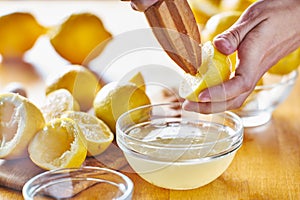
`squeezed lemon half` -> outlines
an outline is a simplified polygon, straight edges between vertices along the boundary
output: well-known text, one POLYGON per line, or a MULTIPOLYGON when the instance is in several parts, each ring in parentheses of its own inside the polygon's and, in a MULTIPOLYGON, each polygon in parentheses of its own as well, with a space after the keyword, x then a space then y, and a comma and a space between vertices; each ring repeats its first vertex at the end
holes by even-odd
POLYGON ((27 155, 27 147, 29 143, 32 138, 38 131, 42 129, 45 123, 43 116, 39 109, 26 98, 14 93, 7 93, 5 94, 0 94, 0 158, 11 159, 15 158, 24 157, 27 155))
POLYGON ((32 161, 38 166, 44 169, 49 170, 60 168, 65 168, 80 167, 84 161, 87 155, 86 140, 81 130, 77 124, 72 120, 68 118, 57 118, 47 123, 45 127, 34 136, 29 145, 28 149, 29 155, 32 161))
POLYGON ((58 118, 60 117, 63 112, 68 111, 79 111, 80 109, 78 102, 77 102, 69 91, 65 89, 57 89, 59 90, 55 90, 47 95, 43 103, 40 108, 43 114, 45 119, 47 122, 53 119, 58 118))
POLYGON ((67 111, 60 117, 65 118, 69 118, 73 120, 78 124, 84 135, 87 141, 88 156, 95 156, 100 154, 104 152, 109 146, 113 140, 114 139, 114 135, 111 131, 110 129, 103 121, 92 115, 84 112, 81 112, 67 111))

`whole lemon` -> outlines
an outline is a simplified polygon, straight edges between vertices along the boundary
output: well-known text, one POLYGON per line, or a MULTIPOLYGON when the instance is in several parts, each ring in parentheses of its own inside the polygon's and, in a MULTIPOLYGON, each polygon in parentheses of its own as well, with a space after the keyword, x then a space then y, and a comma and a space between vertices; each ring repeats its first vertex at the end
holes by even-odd
POLYGON ((70 16, 63 22, 52 36, 50 40, 52 45, 59 55, 73 64, 82 64, 89 55, 90 60, 91 59, 99 54, 105 46, 105 42, 112 36, 105 28, 100 18, 93 14, 89 13, 81 13, 77 14, 73 14, 70 16), (100 45, 98 49, 94 49, 99 45, 100 45), (91 53, 96 55, 90 55, 91 53))
MULTIPOLYGON (((94 100, 93 106, 96 116, 107 124, 114 133, 116 130, 116 122, 120 115, 127 111, 137 107, 145 105, 150 104, 150 99, 144 91, 134 84, 130 83, 122 85, 118 85, 117 82, 113 82, 104 86, 97 94, 94 100)), ((140 116, 135 116, 138 117, 140 116)))
POLYGON ((23 54, 27 51, 32 48, 36 41, 42 34, 46 33, 47 29, 38 23, 34 16, 29 13, 16 12, 14 13, 8 14, 0 17, 0 53, 4 59, 9 58, 22 58, 23 54))
POLYGON ((27 149, 28 145, 36 133, 42 129, 43 129, 45 122, 44 118, 40 110, 32 103, 26 98, 15 93, 4 93, 0 95, 0 144, 0 158, 10 159, 14 159, 28 156, 27 149))
POLYGON ((64 89, 68 90, 79 104, 80 110, 84 111, 88 111, 92 106, 95 96, 101 87, 97 77, 94 73, 87 68, 80 65, 68 65, 63 68, 57 73, 49 75, 46 81, 46 94, 50 94, 49 93, 59 89, 64 89))
POLYGON ((254 1, 255 3, 255 0, 221 0, 220 5, 220 10, 223 11, 243 11, 249 7, 254 1))
POLYGON ((224 11, 211 16, 205 25, 202 31, 202 35, 201 35, 204 42, 208 41, 212 41, 214 38, 214 37, 228 29, 230 27, 237 21, 241 14, 241 12, 237 11, 224 11))
POLYGON ((300 65, 300 48, 298 48, 298 49, 294 51, 280 60, 279 62, 272 67, 270 68, 268 72, 274 74, 282 75, 287 74, 298 68, 300 65))
POLYGON ((196 20, 199 25, 204 25, 210 17, 218 13, 219 11, 219 5, 218 7, 219 1, 217 0, 190 0, 189 2, 194 15, 196 20))

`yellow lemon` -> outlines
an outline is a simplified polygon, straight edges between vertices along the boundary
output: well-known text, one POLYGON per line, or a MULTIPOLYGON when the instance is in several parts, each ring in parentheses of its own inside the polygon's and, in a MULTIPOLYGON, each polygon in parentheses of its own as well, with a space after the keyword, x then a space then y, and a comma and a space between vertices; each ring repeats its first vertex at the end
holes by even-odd
POLYGON ((45 119, 47 122, 53 119, 58 118, 60 117, 63 112, 68 111, 79 111, 80 109, 79 105, 72 95, 68 90, 64 89, 57 89, 59 90, 55 90, 47 95, 45 99, 40 108, 43 114, 45 119))
POLYGON ((34 17, 34 16, 29 13, 16 12, 6 15, 0 17, 0 54, 2 54, 3 58, 21 58, 26 51, 32 48, 36 41, 42 34, 46 33, 47 29, 38 23, 34 17))
POLYGON ((196 20, 198 24, 203 25, 205 24, 210 17, 218 13, 219 12, 219 8, 217 0, 212 1, 208 0, 189 0, 190 5, 196 20))
POLYGON ((101 120, 94 116, 85 112, 80 112, 68 111, 68 112, 63 113, 62 118, 69 118, 73 120, 78 124, 82 131, 87 141, 88 156, 95 156, 100 154, 106 150, 114 139, 114 135, 111 131, 109 127, 101 120))
POLYGON ((215 48, 211 42, 206 42, 202 47, 202 63, 195 77, 189 74, 186 74, 183 81, 181 82, 179 90, 179 95, 183 98, 187 99, 191 101, 197 102, 199 101, 198 97, 201 91, 207 88, 220 84, 225 81, 229 80, 231 72, 231 66, 230 61, 227 56, 221 53, 215 48))
MULTIPOLYGON (((50 41, 55 50, 64 58, 73 64, 83 64, 86 58, 91 54, 98 45, 103 45, 102 48, 106 45, 103 44, 110 38, 111 38, 111 34, 107 31, 102 22, 100 18, 90 13, 79 13, 77 14, 73 14, 66 19, 51 37, 50 41)), ((103 50, 99 47, 100 52, 97 52, 95 56, 96 56, 103 50)))
POLYGON ((141 72, 139 72, 133 76, 129 81, 130 82, 138 86, 141 90, 146 91, 145 81, 143 76, 141 72))
POLYGON ((130 84, 118 85, 117 82, 113 82, 104 86, 97 94, 93 105, 96 116, 107 124, 114 133, 116 129, 116 121, 120 115, 127 111, 140 106, 150 104, 150 100, 146 93, 142 90, 138 88, 135 84, 130 84))
MULTIPOLYGON (((226 30, 234 24, 240 16, 242 12, 236 11, 224 11, 212 16, 207 22, 204 27, 201 35, 204 42, 208 41, 212 41, 218 34, 220 34, 226 30)), ((233 71, 235 70, 236 60, 236 52, 235 52, 229 56, 230 61, 231 60, 233 71)))
POLYGON ((253 2, 256 2, 253 0, 221 0, 220 5, 220 6, 221 11, 243 11, 249 7, 253 2))
POLYGON ((85 138, 81 130, 77 124, 73 120, 66 118, 59 118, 48 122, 44 128, 36 134, 30 143, 28 149, 29 155, 32 161, 38 166, 44 169, 48 170, 60 168, 80 167, 84 161, 87 155, 86 142, 85 138))
POLYGON ((57 73, 53 74, 49 76, 46 82, 46 94, 58 89, 62 88, 68 90, 72 94, 79 104, 82 111, 88 111, 92 106, 94 97, 100 88, 100 85, 97 77, 91 71, 84 67, 79 65, 67 65, 57 73))
POLYGON ((281 59, 280 61, 268 70, 269 73, 281 75, 287 74, 298 68, 300 65, 300 48, 298 48, 298 49, 281 59))
POLYGON ((240 16, 241 14, 241 12, 237 11, 224 11, 226 12, 221 12, 212 16, 207 22, 204 27, 202 31, 202 35, 201 35, 204 42, 208 41, 212 41, 214 38, 214 37, 228 29, 231 26, 235 23, 240 16))
POLYGON ((32 138, 38 131, 42 129, 45 123, 43 116, 39 109, 26 98, 14 93, 6 93, 0 95, 0 154, 0 158, 11 159, 15 158, 24 157, 27 155, 27 147, 29 143, 32 138))

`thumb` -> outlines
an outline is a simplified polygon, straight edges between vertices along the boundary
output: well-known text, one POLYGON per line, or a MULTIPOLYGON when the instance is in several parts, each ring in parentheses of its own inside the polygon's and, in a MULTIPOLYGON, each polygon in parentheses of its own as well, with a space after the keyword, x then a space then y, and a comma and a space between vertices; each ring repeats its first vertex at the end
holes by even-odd
POLYGON ((140 11, 144 11, 148 9, 149 7, 153 5, 159 1, 161 0, 131 0, 131 5, 133 9, 140 11))
POLYGON ((253 4, 252 6, 248 8, 234 24, 227 30, 220 34, 215 37, 213 42, 214 42, 215 47, 221 52, 226 55, 230 55, 231 54, 237 50, 239 45, 250 31, 258 25, 264 20, 263 16, 258 12, 253 12, 254 9, 258 9, 259 5, 260 4, 253 4), (252 13, 257 13, 256 15, 252 13))

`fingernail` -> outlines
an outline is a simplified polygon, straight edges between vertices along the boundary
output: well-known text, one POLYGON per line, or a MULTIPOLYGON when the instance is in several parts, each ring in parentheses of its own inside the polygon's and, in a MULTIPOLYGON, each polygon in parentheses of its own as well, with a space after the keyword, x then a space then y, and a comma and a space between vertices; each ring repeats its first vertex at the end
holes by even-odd
POLYGON ((233 48, 229 40, 225 38, 221 37, 219 37, 217 36, 214 40, 214 44, 217 49, 221 52, 227 55, 228 55, 234 52, 233 48))
POLYGON ((209 94, 204 92, 200 93, 198 97, 201 103, 202 102, 210 102, 211 100, 211 98, 209 94))
POLYGON ((131 3, 132 10, 133 8, 134 10, 138 11, 138 9, 136 5, 132 2, 131 3))

